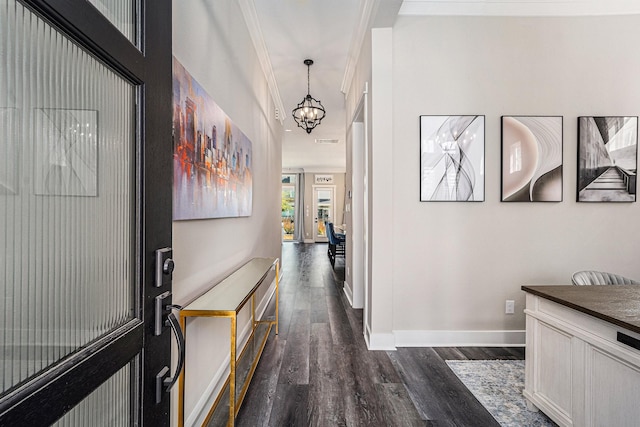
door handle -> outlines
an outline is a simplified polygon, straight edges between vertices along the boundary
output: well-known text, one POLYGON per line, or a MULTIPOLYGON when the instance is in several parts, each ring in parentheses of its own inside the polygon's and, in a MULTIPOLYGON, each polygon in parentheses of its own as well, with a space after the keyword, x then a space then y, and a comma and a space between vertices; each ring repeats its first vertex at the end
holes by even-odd
POLYGON ((169 326, 177 340, 178 348, 178 361, 175 374, 171 377, 169 366, 164 366, 156 375, 156 404, 161 403, 163 394, 169 392, 176 382, 184 366, 185 354, 186 347, 184 335, 176 317, 170 310, 175 309, 180 310, 182 307, 178 305, 164 304, 164 300, 172 294, 168 291, 156 297, 155 302, 155 335, 161 335, 163 327, 169 326), (163 322, 164 316, 168 310, 169 313, 163 322))
MULTIPOLYGON (((170 326, 177 340, 178 346, 178 361, 175 374, 171 377, 169 367, 165 366, 161 370, 156 376, 156 404, 159 404, 162 400, 163 393, 168 393, 175 384, 184 366, 185 354, 185 339, 177 319, 173 313, 170 313, 165 322, 166 326, 170 326)), ((176 308, 180 306, 171 306, 169 307, 176 308)))
MULTIPOLYGON (((176 338, 178 346, 178 361, 175 374, 172 377, 164 378, 163 384, 165 388, 165 392, 169 392, 176 382, 184 365, 185 353, 186 345, 184 335, 177 319, 173 313, 170 313, 165 323, 168 326, 170 326, 176 338)), ((171 306, 174 307, 182 308, 178 306, 171 306)))

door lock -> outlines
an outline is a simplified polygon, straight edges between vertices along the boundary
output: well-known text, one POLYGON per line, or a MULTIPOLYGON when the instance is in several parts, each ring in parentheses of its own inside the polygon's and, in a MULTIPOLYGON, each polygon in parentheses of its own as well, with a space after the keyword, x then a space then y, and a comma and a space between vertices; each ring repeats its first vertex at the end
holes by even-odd
POLYGON ((167 247, 155 251, 156 257, 155 272, 155 276, 154 287, 161 287, 171 282, 172 278, 172 273, 175 267, 175 264, 172 258, 172 248, 167 247))

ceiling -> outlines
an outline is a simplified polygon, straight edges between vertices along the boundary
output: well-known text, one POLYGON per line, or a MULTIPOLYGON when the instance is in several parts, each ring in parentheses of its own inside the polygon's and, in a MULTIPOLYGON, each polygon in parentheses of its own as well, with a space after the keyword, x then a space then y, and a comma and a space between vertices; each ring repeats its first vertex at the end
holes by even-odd
POLYGON ((313 172, 336 172, 345 170, 345 147, 346 117, 344 95, 341 91, 343 84, 349 77, 366 31, 372 24, 372 15, 379 21, 381 14, 385 25, 392 25, 396 15, 471 15, 560 16, 626 14, 640 14, 640 0, 367 0, 239 0, 244 15, 278 110, 282 117, 285 130, 283 145, 283 168, 302 169, 313 172), (291 111, 307 94, 307 68, 302 62, 308 58, 315 61, 310 70, 310 94, 322 102, 327 112, 325 119, 309 134, 297 126, 291 116, 291 111), (317 144, 316 139, 338 139, 338 144, 317 144))
POLYGON ((285 132, 283 142, 283 168, 303 168, 307 170, 326 171, 345 170, 345 107, 344 96, 340 91, 352 39, 359 17, 361 0, 253 0, 262 35, 282 103, 285 132), (326 117, 309 135, 292 120, 291 112, 307 93, 307 68, 302 61, 308 58, 315 62, 310 68, 310 94, 321 102, 326 110, 326 117), (314 139, 337 140, 338 144, 317 144, 314 139))

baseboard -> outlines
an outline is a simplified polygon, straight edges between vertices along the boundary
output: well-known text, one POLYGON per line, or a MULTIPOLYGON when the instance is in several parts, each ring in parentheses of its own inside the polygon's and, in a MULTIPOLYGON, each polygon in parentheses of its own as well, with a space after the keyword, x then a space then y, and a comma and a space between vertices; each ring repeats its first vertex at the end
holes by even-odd
POLYGON ((368 348, 370 350, 396 350, 395 338, 393 333, 369 333, 368 348))
POLYGON ((314 243, 316 242, 312 239, 304 239, 304 243, 314 243))
POLYGON ((363 333, 367 349, 371 350, 370 345, 370 337, 371 333, 370 328, 366 321, 366 319, 364 323, 365 323, 363 333))
POLYGON ((344 281, 343 284, 343 291, 345 294, 348 300, 351 307, 353 307, 353 295, 351 287, 348 282, 344 281))
POLYGON ((473 346, 488 347, 501 347, 506 346, 517 347, 521 347, 525 346, 525 330, 464 331, 416 330, 401 330, 393 332, 396 347, 469 347, 473 346))
MULTIPOLYGON (((198 426, 202 426, 220 391, 224 386, 229 375, 230 367, 230 355, 227 355, 221 365, 215 373, 205 390, 189 415, 185 417, 185 421, 184 425, 187 427, 198 426)), ((263 316, 269 303, 275 294, 275 279, 270 285, 265 295, 256 307, 256 317, 260 320, 263 316)), ((238 342, 242 343, 241 348, 243 348, 248 340, 252 327, 250 320, 243 328, 238 337, 238 342)))

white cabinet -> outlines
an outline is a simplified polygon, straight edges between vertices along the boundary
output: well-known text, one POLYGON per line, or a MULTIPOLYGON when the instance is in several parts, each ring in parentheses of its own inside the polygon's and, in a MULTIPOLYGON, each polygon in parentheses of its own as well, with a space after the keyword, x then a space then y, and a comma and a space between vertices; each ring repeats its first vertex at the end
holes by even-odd
POLYGON ((640 341, 640 334, 528 292, 526 299, 526 366, 524 395, 529 401, 561 426, 595 426, 636 427, 640 425, 640 351, 617 341, 618 332, 640 341))

